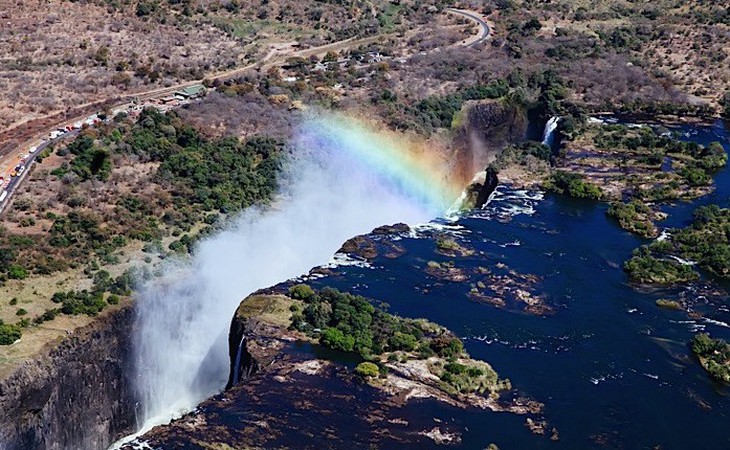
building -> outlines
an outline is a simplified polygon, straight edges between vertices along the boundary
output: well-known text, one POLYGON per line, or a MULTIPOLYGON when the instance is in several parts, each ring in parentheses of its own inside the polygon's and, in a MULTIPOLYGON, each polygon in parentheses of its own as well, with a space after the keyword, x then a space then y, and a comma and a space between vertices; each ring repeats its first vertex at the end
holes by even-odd
POLYGON ((182 89, 182 90, 174 92, 174 96, 185 100, 194 99, 202 97, 205 95, 207 90, 205 86, 201 85, 194 85, 182 89))

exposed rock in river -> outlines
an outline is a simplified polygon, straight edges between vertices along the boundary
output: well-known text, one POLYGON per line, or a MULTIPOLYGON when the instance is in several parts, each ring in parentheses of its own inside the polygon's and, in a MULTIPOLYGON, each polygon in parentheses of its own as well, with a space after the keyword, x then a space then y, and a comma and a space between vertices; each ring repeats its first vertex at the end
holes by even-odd
POLYGON ((467 188, 466 193, 466 197, 460 208, 463 209, 470 209, 479 208, 486 204, 489 198, 496 188, 498 184, 498 180, 496 170, 489 166, 485 171, 478 174, 467 188))

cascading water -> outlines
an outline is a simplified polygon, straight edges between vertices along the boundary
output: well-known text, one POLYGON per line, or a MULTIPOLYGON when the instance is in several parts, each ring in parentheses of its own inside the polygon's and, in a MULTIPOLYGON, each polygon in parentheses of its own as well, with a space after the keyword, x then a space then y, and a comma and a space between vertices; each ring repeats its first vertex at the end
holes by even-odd
POLYGON ((243 347, 246 341, 245 339, 245 335, 243 335, 240 342, 238 346, 236 357, 233 369, 234 371, 232 379, 232 382, 234 385, 238 383, 240 378, 239 377, 240 366, 243 347))
POLYGON ((137 364, 136 382, 140 403, 140 433, 190 410, 201 401, 225 387, 228 371, 227 326, 240 301, 254 291, 299 275, 320 264, 326 263, 345 240, 384 224, 399 222, 420 223, 439 215, 458 194, 443 184, 446 177, 422 158, 414 158, 396 143, 355 123, 329 116, 306 122, 298 135, 294 155, 284 171, 281 200, 272 208, 252 208, 244 212, 231 228, 202 242, 189 262, 170 263, 162 275, 139 288, 135 344, 137 364))
POLYGON ((557 129, 560 119, 557 115, 549 119, 546 124, 543 134, 543 138, 542 143, 552 149, 554 143, 555 137, 555 132, 557 129))

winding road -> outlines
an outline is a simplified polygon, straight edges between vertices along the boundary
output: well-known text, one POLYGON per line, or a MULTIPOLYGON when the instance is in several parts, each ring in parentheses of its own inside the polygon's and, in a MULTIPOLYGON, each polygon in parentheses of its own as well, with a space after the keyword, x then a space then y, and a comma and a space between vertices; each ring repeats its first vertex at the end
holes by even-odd
POLYGON ((446 8, 445 11, 451 14, 458 15, 474 22, 478 25, 480 29, 479 33, 463 41, 460 45, 471 47, 482 43, 489 39, 491 31, 490 25, 486 22, 480 14, 474 11, 451 8, 446 8))
MULTIPOLYGON (((333 50, 338 51, 375 42, 380 39, 397 36, 393 33, 367 37, 359 39, 351 38, 344 40, 306 49, 280 48, 273 46, 269 52, 260 60, 251 64, 231 70, 210 74, 203 79, 184 82, 173 86, 128 94, 108 101, 115 101, 114 105, 109 108, 111 110, 120 108, 136 99, 143 101, 164 97, 184 88, 202 84, 204 80, 211 81, 216 80, 223 81, 231 79, 257 68, 264 69, 282 64, 287 58, 296 57, 308 57, 312 55, 320 55, 333 50)), ((90 113, 90 111, 82 116, 64 120, 57 123, 33 139, 26 142, 16 151, 5 157, 0 157, 0 176, 4 176, 4 181, 0 187, 0 196, 4 191, 8 192, 0 201, 0 214, 10 202, 13 195, 29 171, 36 156, 48 145, 78 132, 72 132, 54 140, 42 139, 52 130, 63 128, 65 124, 77 122, 90 113), (9 177, 15 166, 20 163, 22 156, 30 153, 25 163, 25 171, 18 177, 9 177), (36 151, 32 153, 27 152, 30 142, 40 142, 36 151)), ((480 27, 478 33, 456 44, 456 46, 473 47, 486 41, 490 36, 491 30, 489 25, 480 14, 474 11, 451 8, 446 8, 444 12, 465 18, 475 23, 480 27)), ((81 110, 97 106, 105 100, 100 100, 81 105, 76 109, 81 110)), ((13 128, 22 128, 22 124, 13 128)))

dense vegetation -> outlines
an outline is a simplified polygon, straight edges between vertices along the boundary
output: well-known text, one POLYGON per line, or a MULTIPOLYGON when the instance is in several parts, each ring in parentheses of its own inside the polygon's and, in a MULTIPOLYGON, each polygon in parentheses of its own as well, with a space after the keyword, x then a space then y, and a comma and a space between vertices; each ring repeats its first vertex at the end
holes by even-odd
POLYGON ((424 358, 436 354, 440 356, 456 356, 462 353, 463 347, 459 339, 449 335, 436 335, 432 333, 444 330, 434 330, 434 325, 424 321, 399 318, 375 307, 365 298, 329 288, 322 289, 318 293, 302 296, 301 288, 294 287, 291 296, 303 300, 307 303, 303 311, 292 318, 293 327, 301 331, 310 332, 321 332, 320 343, 330 348, 348 352, 355 352, 367 358, 384 353, 403 350, 409 352, 418 351, 424 358))
POLYGON ((699 360, 703 367, 714 379, 730 382, 730 344, 721 339, 712 339, 707 333, 699 333, 693 338, 692 345, 692 350, 699 360))
POLYGON ((663 200, 667 197, 672 198, 680 183, 693 187, 705 186, 711 183, 711 173, 727 164, 727 155, 720 143, 714 142, 707 146, 692 142, 681 141, 668 134, 660 134, 651 127, 630 128, 623 125, 606 125, 594 136, 593 141, 598 150, 613 150, 618 149, 625 154, 623 164, 660 170, 665 156, 671 158, 674 171, 664 174, 665 180, 646 189, 639 189, 638 196, 646 200, 663 200))
POLYGON ((452 393, 485 392, 495 392, 509 386, 508 380, 499 380, 497 374, 488 364, 469 359, 460 340, 442 327, 427 321, 401 318, 385 312, 384 305, 375 306, 364 298, 330 288, 324 288, 316 292, 306 285, 295 285, 288 290, 291 297, 306 302, 303 311, 294 311, 291 322, 291 327, 312 336, 319 336, 319 344, 335 350, 357 353, 367 361, 356 367, 356 372, 364 377, 373 377, 387 373, 386 362, 403 361, 410 359, 425 359, 436 357, 433 368, 441 379, 440 387, 452 393))
POLYGON ((234 138, 208 139, 178 118, 174 113, 162 114, 153 109, 143 110, 136 124, 119 117, 115 123, 96 130, 86 130, 66 147, 58 150, 60 155, 71 155, 70 163, 64 163, 50 172, 66 186, 60 194, 68 212, 34 211, 28 201, 16 201, 16 208, 30 217, 32 221, 46 220, 51 223, 46 233, 24 234, 9 233, 0 228, 0 277, 23 279, 31 273, 47 274, 79 266, 97 258, 108 265, 117 262, 115 252, 134 240, 147 242, 155 248, 169 232, 180 238, 171 244, 171 250, 185 252, 191 249, 194 239, 188 232, 194 225, 204 222, 210 225, 216 222, 218 214, 234 212, 256 203, 268 202, 275 191, 283 144, 266 137, 256 135, 242 142, 234 138), (119 183, 112 161, 119 158, 157 165, 156 171, 144 189, 133 189, 145 194, 121 193, 111 199, 112 205, 91 204, 83 193, 92 183, 119 183))
POLYGON ((698 266, 722 278, 728 278, 730 274, 730 244, 728 232, 730 228, 730 210, 713 205, 697 209, 694 214, 693 224, 685 228, 671 230, 671 235, 667 240, 653 242, 634 251, 634 255, 624 266, 632 280, 645 283, 674 283, 696 279, 699 275, 690 265, 678 262, 673 256, 696 262, 698 266))
POLYGON ((547 185, 548 188, 558 193, 567 195, 578 198, 599 199, 602 197, 602 192, 599 187, 587 181, 584 176, 578 173, 563 171, 554 171, 547 185))
POLYGON ((243 142, 233 138, 214 140, 205 139, 192 127, 181 122, 174 113, 162 114, 153 108, 144 111, 135 125, 116 147, 117 151, 131 153, 146 161, 160 161, 157 177, 160 182, 169 183, 178 200, 177 204, 181 206, 196 204, 203 206, 206 210, 237 211, 254 203, 270 199, 274 191, 282 144, 270 138, 255 136, 243 142))
POLYGON ((608 215, 617 220, 622 228, 639 235, 648 238, 657 236, 657 229, 652 220, 654 214, 651 208, 642 202, 637 200, 633 200, 627 203, 623 202, 615 202, 611 204, 607 211, 608 215))
POLYGON ((10 324, 4 324, 0 319, 0 345, 8 345, 12 344, 17 340, 21 338, 22 334, 20 327, 16 325, 10 324))

